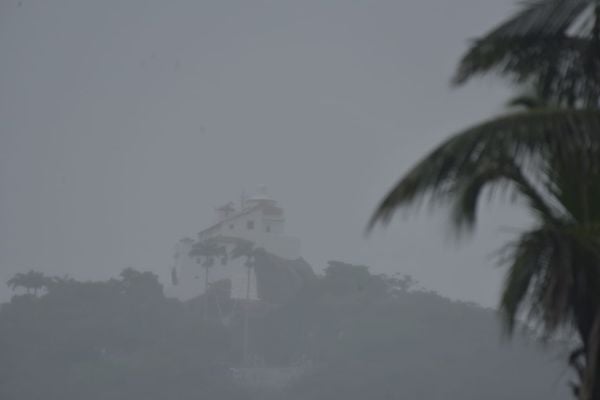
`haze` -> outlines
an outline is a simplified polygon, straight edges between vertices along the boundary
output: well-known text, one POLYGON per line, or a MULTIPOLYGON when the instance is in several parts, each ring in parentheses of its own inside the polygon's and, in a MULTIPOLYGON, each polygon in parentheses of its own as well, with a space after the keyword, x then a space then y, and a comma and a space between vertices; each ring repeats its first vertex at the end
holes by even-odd
MULTIPOLYGON (((264 183, 287 211, 287 231, 302 240, 303 256, 318 270, 331 258, 369 265, 376 272, 409 273, 424 286, 451 297, 475 301, 488 307, 496 304, 501 274, 490 256, 506 236, 502 228, 518 226, 522 217, 495 205, 493 214, 483 218, 477 237, 458 246, 445 229, 444 214, 399 217, 391 227, 365 238, 364 227, 377 203, 402 172, 449 133, 499 111, 508 91, 493 80, 474 83, 464 89, 451 90, 448 83, 458 58, 471 38, 488 29, 513 9, 513 2, 488 0, 322 1, 160 1, 4 0, 0 5, 0 51, 3 61, 0 85, 0 279, 4 283, 14 272, 34 269, 55 275, 68 274, 80 279, 106 279, 128 266, 167 276, 175 241, 185 236, 193 236, 213 220, 214 208, 264 183)), ((8 291, 2 288, 2 299, 8 298, 8 291)))

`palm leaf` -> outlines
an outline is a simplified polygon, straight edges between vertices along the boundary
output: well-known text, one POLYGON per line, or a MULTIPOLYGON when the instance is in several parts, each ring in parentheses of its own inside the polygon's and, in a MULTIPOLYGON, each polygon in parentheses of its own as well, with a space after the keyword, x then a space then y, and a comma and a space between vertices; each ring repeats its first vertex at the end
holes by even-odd
POLYGON ((566 104, 575 104, 577 100, 582 99, 588 103, 598 99, 600 92, 600 74, 598 68, 600 64, 599 46, 597 41, 586 38, 562 37, 551 37, 531 34, 526 36, 516 37, 484 38, 475 42, 462 59, 453 80, 454 84, 462 84, 474 76, 490 73, 506 76, 517 83, 534 82, 540 89, 542 95, 549 99, 555 98, 566 104))
POLYGON ((491 31, 487 36, 515 36, 524 35, 533 32, 548 35, 554 35, 565 34, 566 32, 588 8, 596 4, 595 0, 532 0, 524 2, 520 11, 503 23, 491 31))
POLYGON ((226 250, 224 246, 220 244, 217 240, 207 239, 209 240, 200 241, 195 243, 190 251, 189 256, 199 259, 204 257, 204 261, 203 265, 208 266, 212 266, 214 263, 214 258, 221 257, 226 255, 226 250))
POLYGON ((474 76, 493 72, 510 78, 518 83, 533 82, 539 87, 545 98, 556 98, 566 104, 574 105, 578 103, 597 105, 600 97, 600 23, 598 19, 600 8, 595 0, 542 0, 527 3, 520 12, 474 42, 462 59, 453 80, 455 84, 462 84, 474 76))
POLYGON ((236 259, 241 257, 245 257, 247 258, 252 256, 254 252, 255 248, 255 244, 251 241, 244 239, 236 239, 233 248, 231 252, 231 258, 236 259))
MULTIPOLYGON (((512 181, 528 200, 533 209, 543 214, 545 218, 552 219, 555 211, 553 206, 545 201, 542 195, 536 192, 536 187, 526 179, 527 172, 537 166, 532 160, 546 159, 551 155, 554 159, 572 157, 574 149, 583 148, 588 149, 588 163, 598 166, 600 160, 600 110, 543 109, 506 115, 481 124, 454 135, 444 142, 418 163, 397 183, 379 205, 369 223, 368 230, 378 222, 387 223, 398 208, 414 204, 426 198, 435 203, 453 201, 462 193, 464 198, 470 180, 481 179, 481 165, 494 166, 502 169, 494 173, 512 181)), ((480 182, 471 182, 471 194, 480 193, 483 182, 490 183, 490 178, 480 182)), ((473 200, 470 200, 472 210, 473 200)))
POLYGON ((589 293, 588 289, 579 284, 597 275, 586 266, 597 265, 598 258, 589 251, 572 233, 568 226, 556 227, 543 225, 519 236, 517 240, 507 246, 508 252, 504 259, 509 268, 504 284, 500 307, 508 333, 512 333, 520 310, 526 311, 525 315, 530 321, 542 323, 545 334, 550 335, 562 326, 571 322, 573 315, 572 303, 575 293, 589 293), (584 276, 587 278, 577 279, 584 276))
POLYGON ((543 99, 539 96, 532 95, 528 94, 522 94, 524 95, 517 96, 510 99, 506 104, 507 107, 511 107, 520 108, 525 110, 529 110, 542 109, 548 106, 543 99))
POLYGON ((455 227, 460 230, 464 228, 471 231, 475 224, 478 202, 480 196, 486 185, 488 185, 500 179, 504 178, 502 170, 493 165, 477 167, 478 171, 474 172, 472 176, 465 179, 456 185, 455 196, 456 199, 454 203, 452 215, 452 220, 455 227))
POLYGON ((520 309, 525 303, 533 283, 538 275, 544 268, 543 261, 548 249, 548 237, 547 232, 543 229, 538 229, 522 234, 515 242, 511 243, 507 246, 509 253, 506 258, 510 263, 507 275, 505 279, 500 305, 500 310, 504 320, 507 333, 512 333, 514 329, 520 309))
POLYGON ((533 291, 532 296, 534 304, 533 310, 537 312, 544 323, 545 331, 549 333, 553 332, 562 324, 570 322, 570 302, 574 282, 573 278, 576 272, 572 270, 578 267, 574 262, 574 255, 577 251, 576 246, 571 237, 563 231, 553 231, 548 234, 547 244, 547 253, 545 259, 539 260, 545 263, 544 269, 538 278, 536 286, 533 291))

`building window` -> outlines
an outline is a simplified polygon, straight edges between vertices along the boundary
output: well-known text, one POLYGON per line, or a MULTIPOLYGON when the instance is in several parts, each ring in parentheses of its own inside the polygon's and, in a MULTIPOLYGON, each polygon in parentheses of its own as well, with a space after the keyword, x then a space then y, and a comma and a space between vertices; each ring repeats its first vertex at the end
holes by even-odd
POLYGON ((254 221, 247 221, 247 229, 250 230, 254 229, 254 221))

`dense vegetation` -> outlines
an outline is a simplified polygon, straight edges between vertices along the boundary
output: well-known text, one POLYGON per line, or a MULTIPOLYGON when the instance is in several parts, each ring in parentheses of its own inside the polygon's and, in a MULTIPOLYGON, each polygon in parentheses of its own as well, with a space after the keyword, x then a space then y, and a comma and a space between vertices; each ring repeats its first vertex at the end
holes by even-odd
POLYGON ((211 324, 203 324, 195 311, 176 301, 164 298, 160 284, 153 274, 126 270, 120 278, 104 282, 80 282, 68 279, 48 279, 45 287, 46 293, 40 296, 28 294, 14 296, 11 302, 3 305, 0 314, 0 353, 2 357, 0 377, 0 397, 4 399, 155 399, 240 398, 229 383, 225 368, 228 346, 228 332, 222 327, 211 324))
MULTIPOLYGON (((497 398, 536 399, 559 398, 561 372, 524 337, 508 346, 501 345, 495 313, 474 305, 450 301, 433 293, 411 289, 412 280, 373 275, 365 267, 332 262, 324 273, 285 304, 268 307, 253 316, 250 326, 251 352, 267 366, 286 366, 309 360, 311 366, 303 377, 280 392, 270 393, 275 398, 311 400, 324 399, 462 399, 497 398)), ((10 283, 20 292, 0 308, 0 397, 7 400, 54 399, 112 399, 265 399, 268 394, 242 387, 234 382, 229 368, 240 364, 240 320, 222 321, 213 302, 201 297, 186 302, 165 298, 157 276, 128 269, 117 279, 101 282, 81 282, 66 278, 51 278, 35 273, 18 275, 10 283)), ((235 301, 221 298, 220 308, 235 309, 235 301)), ((223 295, 216 286, 210 296, 223 295)))

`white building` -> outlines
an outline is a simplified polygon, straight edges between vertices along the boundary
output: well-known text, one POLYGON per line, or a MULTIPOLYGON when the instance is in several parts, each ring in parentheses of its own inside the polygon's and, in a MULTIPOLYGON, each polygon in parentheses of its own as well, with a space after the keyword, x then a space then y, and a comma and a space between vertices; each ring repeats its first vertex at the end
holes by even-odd
MULTIPOLYGON (((218 209, 216 222, 198 234, 198 241, 203 241, 211 239, 218 239, 223 243, 227 243, 227 239, 243 239, 253 243, 255 247, 262 248, 268 252, 284 259, 293 260, 300 258, 300 243, 298 239, 284 235, 285 221, 283 209, 276 202, 267 195, 266 189, 261 188, 257 195, 242 200, 238 210, 232 202, 218 209)), ((175 261, 172 272, 174 286, 167 288, 167 292, 181 299, 188 299, 203 293, 206 281, 205 269, 194 259, 189 255, 195 241, 186 237, 177 244, 175 251, 175 261)), ((245 299, 248 295, 249 284, 249 299, 257 299, 256 280, 253 270, 246 267, 244 258, 232 259, 228 258, 217 258, 213 266, 208 269, 208 284, 223 280, 229 280, 231 284, 231 297, 245 299)), ((227 245, 229 253, 234 245, 227 245)))

